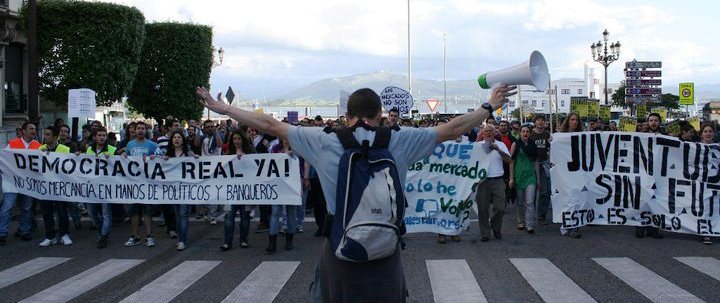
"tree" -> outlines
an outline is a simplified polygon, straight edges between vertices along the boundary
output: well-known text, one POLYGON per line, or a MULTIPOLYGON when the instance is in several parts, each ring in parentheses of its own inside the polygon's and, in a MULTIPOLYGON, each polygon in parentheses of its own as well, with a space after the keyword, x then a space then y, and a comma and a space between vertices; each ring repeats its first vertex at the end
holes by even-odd
POLYGON ((678 109, 679 107, 679 96, 671 94, 672 93, 661 94, 661 100, 659 106, 664 107, 668 109, 678 109))
POLYGON ((611 96, 612 104, 610 105, 618 107, 626 108, 628 105, 625 100, 626 94, 625 96, 625 91, 626 87, 624 83, 621 83, 621 85, 611 96))
POLYGON ((40 95, 60 105, 66 104, 69 89, 80 88, 90 88, 97 93, 96 99, 99 106, 106 106, 118 101, 128 93, 134 79, 145 34, 143 14, 135 8, 110 3, 52 0, 40 0, 38 4, 38 51, 39 91, 40 95))
POLYGON ((209 26, 191 24, 173 23, 155 23, 145 25, 146 37, 136 79, 128 98, 128 104, 135 110, 159 121, 169 115, 179 119, 198 119, 201 115, 203 107, 198 103, 195 91, 196 86, 209 87, 209 76, 213 61, 212 44, 212 30, 209 26))

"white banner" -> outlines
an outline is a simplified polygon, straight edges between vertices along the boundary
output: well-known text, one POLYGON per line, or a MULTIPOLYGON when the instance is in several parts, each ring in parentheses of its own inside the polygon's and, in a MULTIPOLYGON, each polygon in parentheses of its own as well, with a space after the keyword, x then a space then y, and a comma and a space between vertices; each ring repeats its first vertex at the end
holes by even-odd
POLYGON ((110 157, 53 153, 48 154, 35 150, 0 150, 0 169, 3 191, 22 193, 38 199, 88 203, 107 203, 184 204, 200 204, 301 205, 301 188, 299 160, 284 154, 257 154, 245 155, 239 160, 234 156, 212 156, 197 158, 188 157, 163 160, 160 156, 153 159, 146 158, 114 156, 110 157))
POLYGON ((561 223, 563 228, 572 228, 590 224, 605 225, 653 226, 662 230, 708 236, 720 236, 720 145, 714 144, 710 145, 681 141, 673 137, 639 133, 599 132, 553 134, 551 161, 555 166, 551 169, 553 214, 554 222, 561 223))
POLYGON ((421 232, 429 232, 450 235, 458 235, 464 229, 469 229, 469 218, 475 197, 473 193, 477 183, 487 178, 488 156, 488 151, 473 142, 463 142, 447 141, 436 146, 432 155, 410 166, 407 176, 405 190, 408 203, 408 207, 405 212, 405 222, 408 233, 421 232))

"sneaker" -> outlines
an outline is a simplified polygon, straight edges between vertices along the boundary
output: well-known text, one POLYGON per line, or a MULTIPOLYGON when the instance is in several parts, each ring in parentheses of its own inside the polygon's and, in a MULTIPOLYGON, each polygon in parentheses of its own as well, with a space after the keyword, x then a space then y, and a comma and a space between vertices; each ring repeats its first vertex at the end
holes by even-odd
POLYGON ((38 245, 41 247, 48 247, 57 244, 57 240, 55 239, 45 239, 38 245))
POLYGON ((97 243, 97 248, 100 249, 106 248, 108 244, 108 237, 106 236, 101 236, 97 243))
POLYGON ((60 242, 61 243, 66 246, 72 245, 73 243, 73 242, 69 236, 70 235, 66 234, 61 237, 60 242))
POLYGON ((149 247, 154 247, 156 244, 154 238, 151 236, 147 236, 146 239, 146 246, 149 247))
POLYGON ((302 227, 297 227, 296 229, 296 233, 304 233, 304 231, 302 227))
POLYGON ((182 242, 178 242, 176 245, 176 250, 179 251, 183 251, 185 248, 185 244, 182 242))
POLYGON ((247 242, 241 242, 240 245, 241 248, 248 248, 249 246, 247 242))
MULTIPOLYGON (((171 239, 174 239, 178 237, 177 233, 174 231, 170 231, 169 234, 171 239)), ((183 242, 178 242, 181 243, 183 242)))
POLYGON ((524 230, 526 228, 524 224, 519 223, 517 226, 517 230, 524 230))
POLYGON ((125 247, 129 247, 136 246, 142 244, 142 242, 137 238, 133 236, 132 235, 124 245, 125 247))
POLYGON ((705 245, 712 245, 712 241, 710 237, 703 237, 702 239, 702 243, 705 245))
POLYGON ((217 223, 216 219, 214 218, 213 217, 210 221, 211 226, 212 225, 216 225, 217 223))

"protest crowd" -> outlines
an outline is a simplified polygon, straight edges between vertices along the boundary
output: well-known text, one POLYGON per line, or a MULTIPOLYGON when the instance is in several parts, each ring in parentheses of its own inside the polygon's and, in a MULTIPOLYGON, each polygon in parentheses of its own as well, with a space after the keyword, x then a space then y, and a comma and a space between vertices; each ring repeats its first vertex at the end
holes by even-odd
MULTIPOLYGON (((268 254, 276 251, 278 234, 282 233, 286 239, 285 249, 293 249, 293 233, 303 233, 304 216, 311 213, 319 225, 315 236, 320 236, 325 215, 325 200, 317 173, 309 164, 302 162, 303 206, 281 206, 209 205, 198 206, 182 205, 140 205, 88 204, 38 200, 21 194, 5 193, 0 216, 0 244, 7 244, 11 210, 16 204, 20 210, 19 227, 13 236, 29 242, 37 226, 36 215, 41 215, 45 233, 39 245, 44 247, 56 244, 71 245, 70 220, 76 230, 82 229, 81 216, 89 216, 93 219, 90 228, 98 230, 97 248, 108 247, 108 235, 113 224, 130 223, 132 235, 124 245, 133 246, 144 244, 150 247, 155 245, 151 224, 144 224, 144 234, 140 234, 141 214, 145 222, 151 222, 154 215, 163 217, 159 227, 165 227, 165 235, 177 240, 177 250, 184 250, 187 244, 188 218, 193 216, 212 225, 222 220, 225 230, 225 239, 220 248, 227 251, 233 247, 234 221, 239 214, 240 248, 246 248, 251 218, 259 218, 256 232, 269 232, 268 254), (59 230, 56 234, 55 222, 57 218, 59 230)), ((26 122, 18 132, 18 137, 11 141, 6 148, 38 149, 47 152, 86 154, 101 156, 143 156, 167 159, 171 157, 199 157, 209 155, 241 155, 253 153, 294 153, 289 143, 239 124, 231 119, 216 122, 208 120, 201 123, 190 119, 185 125, 169 116, 165 123, 152 128, 143 121, 125 123, 119 134, 108 132, 98 120, 82 126, 82 137, 75 143, 70 136, 70 127, 59 118, 53 125, 41 130, 33 123, 26 122)), ((487 241, 491 231, 497 239, 501 238, 501 218, 506 205, 517 206, 517 229, 533 234, 536 224, 546 225, 551 223, 549 159, 551 135, 545 115, 536 115, 530 123, 522 124, 517 120, 510 121, 492 118, 458 138, 458 142, 473 141, 489 145, 498 152, 497 170, 489 175, 489 181, 501 180, 478 191, 479 216, 492 225, 482 226, 482 241, 487 241), (492 205, 493 209, 491 218, 487 212, 492 205), (495 203, 494 199, 501 199, 506 203, 495 203)), ((672 133, 668 133, 658 113, 650 113, 645 122, 638 122, 636 131, 674 136, 683 141, 711 144, 720 142, 716 121, 703 122, 697 130, 687 120, 676 121, 672 133)), ((557 132, 618 131, 616 122, 591 119, 584 123, 577 114, 571 113, 553 130, 557 132)), ((405 127, 424 128, 445 124, 453 118, 415 120, 401 117, 396 110, 391 110, 380 122, 386 127, 397 125, 405 127)), ((307 127, 340 127, 346 125, 346 118, 327 119, 317 116, 304 118, 291 124, 307 127)), ((636 237, 663 237, 656 228, 644 227, 636 229, 636 237)), ((581 238, 579 229, 563 230, 563 234, 572 238, 581 238)), ((439 233, 437 243, 446 243, 448 237, 439 233)), ((712 244, 711 237, 701 237, 704 244, 712 244)), ((450 236, 452 241, 461 241, 460 236, 450 236)))

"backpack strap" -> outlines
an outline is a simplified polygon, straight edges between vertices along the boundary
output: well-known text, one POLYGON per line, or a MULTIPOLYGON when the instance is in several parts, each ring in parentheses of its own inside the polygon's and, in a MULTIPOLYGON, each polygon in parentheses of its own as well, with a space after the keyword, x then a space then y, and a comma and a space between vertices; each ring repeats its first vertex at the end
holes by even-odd
POLYGON ((344 149, 356 148, 360 148, 361 146, 357 140, 355 138, 353 134, 354 129, 352 128, 341 128, 334 131, 344 149))
POLYGON ((388 148, 391 136, 391 128, 385 127, 377 127, 375 130, 375 137, 373 145, 373 148, 388 148))

